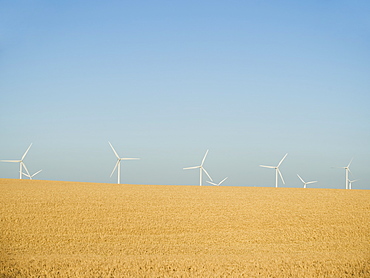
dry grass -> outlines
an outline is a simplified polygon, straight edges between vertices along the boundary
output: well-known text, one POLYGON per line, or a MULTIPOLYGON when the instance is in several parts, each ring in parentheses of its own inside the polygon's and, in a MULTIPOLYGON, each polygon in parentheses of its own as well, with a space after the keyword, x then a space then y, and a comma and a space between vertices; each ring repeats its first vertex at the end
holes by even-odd
POLYGON ((362 190, 308 189, 192 186, 147 186, 0 179, 0 277, 242 277, 370 277, 370 191, 362 190))

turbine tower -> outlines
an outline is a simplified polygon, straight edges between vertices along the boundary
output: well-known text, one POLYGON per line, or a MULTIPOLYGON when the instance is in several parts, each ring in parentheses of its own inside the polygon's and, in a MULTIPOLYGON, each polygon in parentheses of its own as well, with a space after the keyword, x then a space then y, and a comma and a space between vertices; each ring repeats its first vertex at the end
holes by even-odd
POLYGON ((111 177, 118 166, 117 173, 118 171, 118 184, 120 184, 120 164, 122 160, 138 160, 141 158, 120 158, 110 142, 108 140, 108 142, 117 158, 117 161, 113 170, 110 176, 111 177))
POLYGON ((217 186, 221 185, 228 177, 225 178, 217 184, 213 182, 207 181, 206 182, 211 184, 217 186))
POLYGON ((20 160, 0 160, 3 162, 20 163, 20 179, 22 179, 23 166, 29 176, 29 173, 25 164, 23 161, 28 152, 32 145, 32 142, 20 160))
POLYGON ((192 167, 183 168, 184 170, 191 169, 195 169, 199 168, 200 170, 200 186, 202 186, 202 172, 204 171, 211 181, 213 181, 209 174, 208 173, 203 166, 205 160, 208 153, 208 149, 205 154, 201 163, 201 165, 192 167))
POLYGON ((297 175, 299 178, 304 184, 304 187, 305 189, 307 184, 315 183, 318 181, 314 181, 306 182, 297 174, 297 175))
POLYGON ((357 181, 359 180, 348 180, 349 185, 349 189, 352 189, 352 183, 356 182, 357 181))
POLYGON ((341 168, 345 169, 346 173, 345 172, 346 178, 345 188, 348 189, 349 187, 349 173, 351 173, 350 168, 349 170, 350 165, 352 162, 353 158, 352 158, 348 165, 345 167, 338 167, 341 168))
POLYGON ((276 173, 276 189, 278 186, 278 175, 280 175, 281 179, 284 185, 285 183, 283 177, 279 169, 279 168, 283 161, 286 157, 289 154, 287 153, 281 160, 277 166, 270 166, 260 165, 260 167, 271 168, 271 169, 275 169, 276 173))
POLYGON ((32 175, 25 173, 21 173, 24 175, 30 178, 31 181, 33 177, 42 171, 43 170, 39 170, 39 171, 35 173, 32 175))

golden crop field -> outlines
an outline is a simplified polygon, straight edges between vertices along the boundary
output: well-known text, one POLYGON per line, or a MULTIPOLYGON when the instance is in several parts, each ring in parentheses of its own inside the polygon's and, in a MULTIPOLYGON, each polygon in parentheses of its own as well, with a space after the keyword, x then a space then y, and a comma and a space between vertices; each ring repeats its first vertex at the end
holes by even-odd
POLYGON ((370 277, 370 190, 353 190, 201 186, 126 185, 26 180, 0 179, 0 277, 309 277, 370 277))

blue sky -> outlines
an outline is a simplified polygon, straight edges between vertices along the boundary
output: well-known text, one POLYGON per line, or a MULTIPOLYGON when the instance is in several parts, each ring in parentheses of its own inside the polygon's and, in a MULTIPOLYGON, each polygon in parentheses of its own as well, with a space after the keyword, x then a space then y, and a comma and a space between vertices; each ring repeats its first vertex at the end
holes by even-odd
MULTIPOLYGON (((366 1, 38 1, 2 1, 0 12, 0 159, 19 159, 29 145, 34 143, 24 161, 31 173, 43 169, 38 179, 116 183, 117 176, 109 177, 116 161, 107 141, 112 143, 119 155, 125 157, 140 157, 140 161, 128 161, 122 165, 122 183, 178 185, 198 184, 199 174, 196 170, 183 171, 183 167, 199 165, 207 148, 209 153, 204 166, 216 182, 228 176, 225 185, 274 186, 275 172, 258 166, 277 164, 285 153, 289 153, 281 168, 287 187, 302 187, 296 173, 306 180, 319 180, 310 187, 331 188, 344 188, 344 170, 333 168, 347 165, 353 157, 351 168, 354 188, 370 189, 370 17, 370 3, 366 1)), ((0 163, 0 178, 18 178, 18 165, 10 163, 0 163)))

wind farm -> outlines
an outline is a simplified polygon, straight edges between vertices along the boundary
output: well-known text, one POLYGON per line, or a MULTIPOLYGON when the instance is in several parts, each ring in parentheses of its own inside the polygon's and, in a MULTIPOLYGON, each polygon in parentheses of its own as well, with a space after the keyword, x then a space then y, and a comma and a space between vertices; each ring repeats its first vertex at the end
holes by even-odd
POLYGON ((370 95, 369 91, 370 1, 105 1, 2 1, 0 12, 1 39, 0 88, 0 278, 181 277, 265 277, 370 278, 370 95))
MULTIPOLYGON (((199 185, 202 186, 203 184, 203 172, 210 180, 205 182, 214 186, 219 186, 223 184, 230 177, 226 177, 219 181, 218 183, 214 181, 207 171, 204 166, 209 150, 207 149, 201 161, 200 165, 182 168, 184 170, 190 170, 199 169, 199 185)), ((28 177, 30 180, 44 170, 40 170, 32 174, 30 174, 24 162, 26 156, 32 145, 31 143, 23 155, 20 160, 0 160, 2 162, 19 163, 19 172, 20 174, 19 179, 22 179, 22 176, 28 177)), ((130 158, 120 157, 115 149, 112 144, 108 140, 108 143, 117 159, 114 167, 110 175, 111 178, 116 171, 117 173, 117 184, 121 184, 121 162, 131 160, 140 160, 140 158, 130 158)), ((280 167, 288 154, 287 152, 276 166, 259 165, 259 167, 273 169, 275 169, 275 188, 279 187, 279 176, 285 186, 285 181, 279 167, 280 167)), ((352 158, 348 165, 344 167, 331 167, 334 168, 338 168, 345 169, 345 189, 352 189, 352 183, 358 181, 358 179, 352 180, 348 177, 351 173, 350 166, 353 160, 352 158)), ((301 176, 297 174, 298 178, 303 184, 304 189, 309 184, 317 183, 317 181, 311 181, 307 182, 303 180, 301 176)), ((252 185, 248 185, 248 180, 242 185, 233 185, 236 186, 254 186, 252 185)), ((296 185, 292 187, 300 187, 296 185)))
MULTIPOLYGON (((278 185, 278 177, 285 184, 280 168, 289 153, 284 155, 276 166, 258 165, 263 168, 275 169, 275 187, 235 186, 225 185, 230 177, 215 181, 204 167, 209 152, 208 148, 199 165, 182 168, 182 170, 199 170, 199 186, 183 185, 121 184, 121 161, 140 159, 121 157, 109 141, 109 145, 117 160, 110 176, 117 172, 117 184, 37 180, 32 179, 43 170, 30 174, 25 165, 24 160, 32 144, 19 160, 2 160, 2 162, 16 162, 20 164, 21 174, 30 179, 0 179, 1 199, 0 214, 4 216, 2 229, 13 233, 0 233, 0 242, 7 242, 0 249, 0 253, 9 254, 0 259, 0 276, 39 276, 44 272, 49 277, 64 277, 77 276, 81 277, 108 276, 112 277, 175 276, 204 277, 241 276, 245 273, 252 276, 297 277, 330 277, 332 273, 336 277, 366 277, 370 275, 369 258, 366 250, 370 228, 370 208, 368 204, 370 190, 351 190, 315 188, 307 189, 307 185, 314 184, 318 181, 305 181, 300 175, 296 174, 304 186, 286 187, 278 185), (205 182, 211 186, 203 186, 203 173, 210 179, 205 182), (317 253, 326 253, 318 259, 317 253), (347 254, 353 254, 353 258, 348 258, 347 254), (342 204, 348 204, 344 210, 342 204)), ((349 179, 352 159, 346 167, 346 189, 352 189, 352 184, 359 180, 349 179)), ((208 161, 211 172, 218 176, 215 161, 208 161)))

